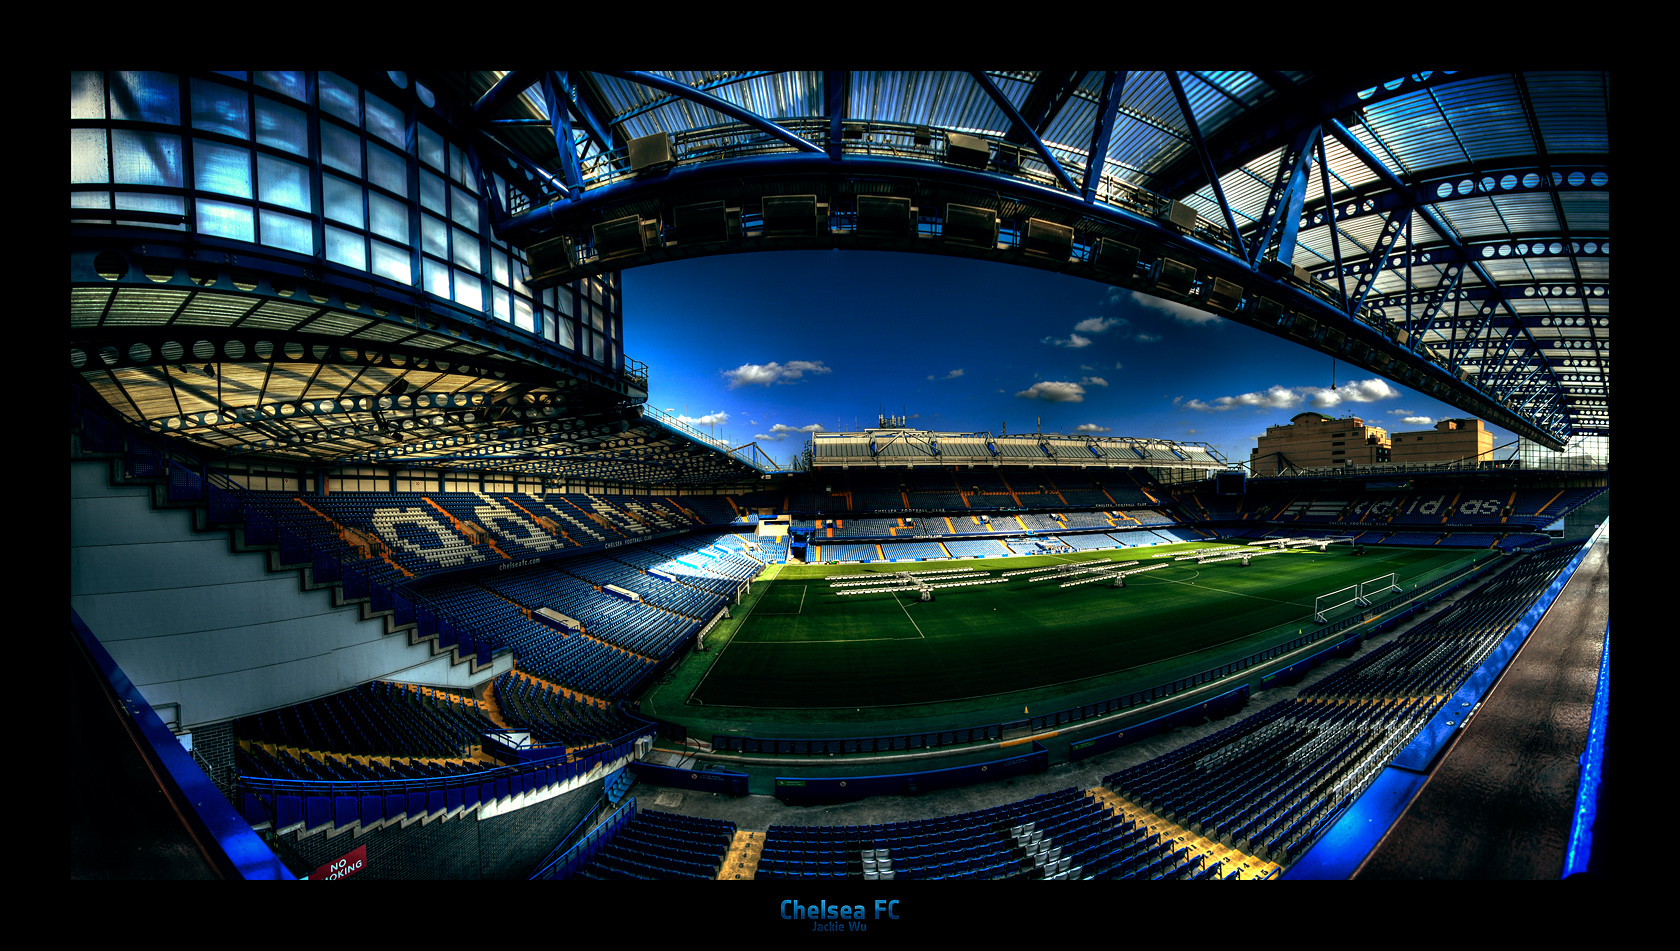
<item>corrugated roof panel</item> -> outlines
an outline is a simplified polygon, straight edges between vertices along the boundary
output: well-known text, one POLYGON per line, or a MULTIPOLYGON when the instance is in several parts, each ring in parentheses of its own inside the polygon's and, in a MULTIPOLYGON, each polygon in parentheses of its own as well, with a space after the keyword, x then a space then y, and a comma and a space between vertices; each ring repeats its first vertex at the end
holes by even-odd
POLYGON ((1550 153, 1608 152, 1607 86, 1605 73, 1535 72, 1524 74, 1545 149, 1550 153))
POLYGON ((1470 239, 1496 236, 1509 233, 1510 228, 1500 209, 1488 198, 1477 196, 1438 204, 1432 208, 1462 239, 1470 239))
POLYGON ((1559 202, 1563 208, 1567 226, 1571 231, 1603 231, 1607 233, 1609 228, 1609 194, 1605 192, 1565 191, 1559 193, 1559 202))
POLYGON ((1417 169, 1465 161, 1464 151, 1455 138, 1446 118, 1430 97, 1427 89, 1412 95, 1398 97, 1365 106, 1363 123, 1350 127, 1363 144, 1384 162, 1399 161, 1405 167, 1393 170, 1405 178, 1417 169))
POLYGON ((1583 281, 1607 281, 1609 277, 1609 260, 1602 258, 1580 258, 1577 262, 1583 281))
POLYGON ((1501 283, 1526 281, 1533 278, 1526 259, 1481 259, 1480 265, 1494 281, 1501 283))
POLYGON ((1573 281, 1575 277, 1575 269, 1568 258, 1535 258, 1528 261, 1529 266, 1536 280, 1545 281, 1573 281))
POLYGON ((1463 144, 1471 161, 1481 161, 1535 153, 1535 146, 1526 115, 1513 76, 1500 75, 1467 82, 1437 87, 1429 91, 1438 102, 1456 136, 1463 144))
POLYGON ((1523 195, 1508 195, 1495 197, 1491 200, 1505 226, 1501 233, 1544 233, 1555 232, 1560 229, 1561 224, 1557 219, 1551 193, 1531 193, 1523 195))

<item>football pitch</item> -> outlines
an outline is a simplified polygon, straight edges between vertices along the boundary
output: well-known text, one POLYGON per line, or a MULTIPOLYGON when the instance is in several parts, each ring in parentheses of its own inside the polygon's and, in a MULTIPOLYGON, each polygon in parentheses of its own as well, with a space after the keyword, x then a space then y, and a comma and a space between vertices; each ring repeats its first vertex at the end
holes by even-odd
POLYGON ((1211 545, 1185 544, 1057 556, 906 564, 785 566, 737 626, 690 698, 705 706, 775 709, 863 708, 963 700, 1103 678, 1123 679, 1127 671, 1221 649, 1237 649, 1261 632, 1298 621, 1310 627, 1315 596, 1394 572, 1402 585, 1471 556, 1464 549, 1372 549, 1357 558, 1346 545, 1256 557, 1251 565, 1172 563, 1171 556, 1211 545), (921 602, 913 592, 839 596, 830 585, 832 579, 961 567, 1000 572, 1058 562, 1133 561, 1168 565, 1127 579, 1123 590, 1099 582, 1063 589, 1056 580, 1032 582, 1018 576, 998 584, 938 589, 932 602, 921 602))

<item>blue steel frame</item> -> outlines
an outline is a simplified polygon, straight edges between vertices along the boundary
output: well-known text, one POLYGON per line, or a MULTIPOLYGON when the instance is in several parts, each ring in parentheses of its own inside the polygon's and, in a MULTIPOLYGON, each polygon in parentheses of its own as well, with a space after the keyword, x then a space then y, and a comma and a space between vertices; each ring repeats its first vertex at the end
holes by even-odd
MULTIPOLYGON (((995 193, 1005 184, 1021 200, 1134 233, 1162 249, 1177 248, 1215 269, 1236 272, 1251 295, 1261 293, 1365 343, 1372 351, 1383 351, 1408 363, 1410 348, 1398 348, 1379 330, 1305 290, 1258 273, 1248 261, 1229 250, 1171 230, 1152 219, 1105 203, 1086 203, 1079 194, 997 174, 969 170, 921 160, 878 156, 849 156, 836 163, 823 151, 804 154, 775 153, 677 166, 657 176, 627 179, 592 189, 575 202, 537 209, 507 221, 502 237, 518 243, 535 229, 563 227, 568 220, 589 220, 603 210, 683 188, 704 187, 714 182, 783 177, 830 180, 838 163, 843 175, 976 188, 995 193)), ((1477 388, 1426 358, 1414 361, 1411 385, 1452 403, 1451 392, 1463 393, 1461 407, 1545 444, 1561 446, 1568 435, 1551 433, 1510 413, 1477 388)), ((1361 363, 1344 352, 1343 359, 1361 363)), ((1337 266, 1338 282, 1345 269, 1337 266)), ((1333 245, 1340 250, 1333 230, 1333 245)))
POLYGON ((1071 193, 1080 193, 1081 189, 1075 185, 1064 169, 1051 153, 1038 134, 983 71, 972 71, 971 75, 982 89, 1007 116, 1017 134, 1027 139, 1064 187, 1071 193))

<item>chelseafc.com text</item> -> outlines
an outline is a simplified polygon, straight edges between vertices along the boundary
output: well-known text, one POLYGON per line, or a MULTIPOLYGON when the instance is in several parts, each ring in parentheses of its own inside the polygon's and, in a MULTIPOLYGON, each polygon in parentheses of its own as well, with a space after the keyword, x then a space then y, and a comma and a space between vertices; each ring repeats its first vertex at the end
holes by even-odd
POLYGON ((782 901, 780 907, 781 917, 786 920, 811 920, 813 931, 867 931, 867 920, 897 920, 899 900, 876 899, 873 904, 873 915, 868 914, 865 905, 833 905, 824 900, 818 904, 804 905, 792 899, 782 901))

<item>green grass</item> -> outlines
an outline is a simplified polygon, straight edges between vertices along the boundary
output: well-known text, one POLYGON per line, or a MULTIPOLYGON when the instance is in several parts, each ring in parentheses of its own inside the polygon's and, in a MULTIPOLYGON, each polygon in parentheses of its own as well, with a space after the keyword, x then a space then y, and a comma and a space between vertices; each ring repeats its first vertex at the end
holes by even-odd
MULTIPOLYGON (((1315 596, 1395 571, 1403 583, 1467 557, 1463 550, 1389 549, 1354 558, 1345 550, 1294 552, 1258 558, 1246 569, 1238 561, 1202 567, 1173 565, 1133 577, 1121 591, 1100 582, 1067 589, 1014 577, 1004 584, 936 590, 936 601, 923 603, 901 593, 838 597, 827 584, 830 577, 904 570, 904 565, 796 566, 784 567, 742 611, 688 701, 718 713, 720 707, 783 711, 896 707, 966 700, 1067 685, 1081 688, 1143 669, 1241 647, 1258 633, 1310 618, 1315 596)), ((919 565, 915 568, 973 566, 997 572, 1053 562, 1148 559, 1205 546, 1190 544, 1135 550, 919 565)))

